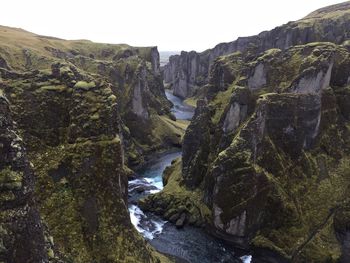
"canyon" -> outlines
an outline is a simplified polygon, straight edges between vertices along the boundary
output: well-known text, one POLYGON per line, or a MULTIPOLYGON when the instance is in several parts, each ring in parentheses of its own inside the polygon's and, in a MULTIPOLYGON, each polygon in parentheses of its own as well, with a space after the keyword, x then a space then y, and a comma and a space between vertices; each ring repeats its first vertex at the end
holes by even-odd
POLYGON ((302 19, 253 36, 218 45, 201 53, 189 52, 159 54, 157 47, 135 47, 124 45, 95 43, 87 40, 67 40, 33 34, 22 29, 0 26, 0 261, 9 263, 42 262, 62 263, 67 262, 146 262, 245 262, 260 263, 307 262, 350 262, 350 1, 316 10, 302 19))

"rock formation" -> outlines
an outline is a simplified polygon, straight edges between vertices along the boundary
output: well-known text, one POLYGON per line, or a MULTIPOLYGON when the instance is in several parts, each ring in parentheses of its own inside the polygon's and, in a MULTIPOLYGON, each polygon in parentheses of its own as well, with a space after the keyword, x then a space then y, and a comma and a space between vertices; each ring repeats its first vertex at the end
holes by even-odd
MULTIPOLYGON (((292 46, 314 42, 331 42, 341 44, 350 38, 350 22, 349 2, 340 4, 320 9, 310 14, 303 19, 280 26, 270 31, 265 31, 255 36, 239 38, 232 42, 219 44, 213 48, 200 53, 194 51, 188 52, 183 52, 179 55, 171 56, 168 64, 163 67, 164 80, 171 85, 175 95, 185 98, 193 96, 199 88, 208 83, 209 79, 210 68, 217 57, 236 52, 246 52, 253 56, 268 49, 277 48, 282 50, 292 46)), ((251 85, 255 86, 254 79, 259 77, 263 69, 260 65, 256 70, 255 75, 252 76, 251 85)))
POLYGON ((39 36, 17 29, 1 27, 0 32, 4 40, 0 44, 0 55, 5 62, 0 69, 0 90, 8 99, 1 96, 0 136, 1 210, 0 259, 9 262, 55 262, 61 260, 65 262, 160 262, 160 257, 137 232, 131 224, 127 207, 128 164, 141 162, 144 154, 179 142, 181 136, 173 134, 175 128, 163 125, 161 121, 170 122, 170 106, 165 96, 159 69, 159 56, 156 48, 135 48, 127 46, 97 44, 85 41, 67 41, 39 36), (155 130, 160 126, 164 127, 157 134, 157 141, 147 132, 155 130), (4 53, 6 44, 13 49, 4 53), (9 114, 9 106, 12 112, 12 120, 9 114))
POLYGON ((163 70, 164 80, 171 84, 175 94, 184 98, 196 94, 200 97, 194 117, 183 136, 183 126, 177 125, 170 112, 171 105, 165 96, 157 48, 136 48, 125 45, 98 44, 88 41, 71 41, 36 35, 19 29, 0 27, 0 203, 0 262, 167 262, 166 258, 154 251, 132 226, 127 207, 128 167, 140 165, 149 154, 180 144, 183 137, 183 159, 174 160, 164 173, 164 190, 140 201, 141 207, 164 217, 179 228, 189 224, 205 228, 208 232, 253 254, 253 262, 350 262, 350 49, 350 3, 346 2, 317 10, 304 18, 252 37, 240 38, 233 42, 221 44, 202 53, 186 52, 173 56, 163 70))
MULTIPOLYGON (((240 247, 253 249, 253 262, 326 262, 341 259, 343 263, 348 261, 348 246, 349 205, 348 192, 350 184, 349 174, 350 144, 349 116, 346 112, 350 104, 349 95, 350 58, 349 47, 328 43, 311 43, 291 47, 287 49, 270 49, 252 58, 248 53, 235 53, 220 57, 213 64, 208 85, 204 91, 207 102, 200 101, 194 117, 184 137, 182 164, 174 164, 173 169, 182 169, 182 175, 167 175, 167 181, 175 180, 184 193, 190 189, 202 198, 202 204, 198 203, 198 196, 186 198, 187 207, 208 207, 212 215, 200 214, 201 220, 208 223, 206 227, 211 233, 240 247)), ((165 205, 163 200, 170 200, 174 203, 183 203, 183 195, 166 187, 162 192, 143 201, 143 206, 153 212, 157 206, 168 207, 163 211, 157 211, 165 216, 181 212, 172 205, 165 205)), ((197 214, 187 209, 187 218, 197 214)))

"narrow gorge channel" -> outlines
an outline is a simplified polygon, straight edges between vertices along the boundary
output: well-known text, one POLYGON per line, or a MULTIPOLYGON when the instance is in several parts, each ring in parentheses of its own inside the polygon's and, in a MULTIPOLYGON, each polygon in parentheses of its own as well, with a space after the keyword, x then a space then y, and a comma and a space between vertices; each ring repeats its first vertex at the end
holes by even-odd
MULTIPOLYGON (((137 205, 138 200, 148 195, 161 191, 163 188, 162 175, 165 168, 170 165, 172 161, 182 156, 182 152, 177 147, 162 154, 152 158, 145 166, 136 171, 135 177, 129 181, 129 209, 131 221, 135 227, 154 248, 162 253, 173 256, 178 260, 175 262, 202 263, 223 262, 227 263, 240 262, 249 263, 252 257, 248 256, 236 256, 233 248, 219 240, 205 233, 202 229, 190 226, 186 226, 182 229, 178 229, 175 225, 163 220, 159 217, 151 213, 144 213, 137 205)), ((178 97, 173 95, 170 91, 166 91, 166 96, 173 104, 172 112, 178 120, 190 120, 194 113, 194 109, 178 97)))

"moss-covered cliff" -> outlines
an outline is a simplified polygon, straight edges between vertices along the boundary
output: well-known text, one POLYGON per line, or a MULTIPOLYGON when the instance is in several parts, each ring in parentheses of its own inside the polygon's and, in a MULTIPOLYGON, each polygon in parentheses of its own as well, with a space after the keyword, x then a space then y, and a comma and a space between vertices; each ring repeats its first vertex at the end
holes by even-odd
POLYGON ((180 143, 183 130, 178 126, 163 123, 171 123, 170 104, 166 99, 159 70, 159 56, 156 48, 135 48, 124 45, 97 44, 87 41, 68 41, 35 35, 19 29, 0 27, 0 54, 2 63, 0 67, 0 91, 7 97, 4 110, 10 107, 15 125, 15 130, 7 111, 1 111, 1 147, 0 167, 1 175, 1 198, 3 202, 1 217, 1 245, 0 258, 6 262, 53 262, 61 260, 65 262, 157 262, 168 260, 155 252, 137 232, 131 224, 127 207, 128 164, 140 164, 145 154, 180 143), (16 134, 24 138, 22 142, 16 134), (25 145, 27 153, 22 149, 25 145))
MULTIPOLYGON (((177 180, 180 187, 187 191, 191 189, 202 196, 202 205, 196 203, 197 207, 208 206, 211 211, 211 217, 202 217, 209 222, 206 228, 219 237, 241 247, 253 249, 254 262, 335 262, 342 257, 342 263, 349 260, 348 247, 349 203, 350 120, 347 112, 349 104, 350 54, 347 45, 341 46, 330 43, 311 43, 306 45, 295 46, 285 50, 275 49, 268 50, 252 58, 249 54, 237 52, 217 59, 212 68, 209 83, 203 91, 206 99, 198 102, 195 116, 185 134, 182 162, 182 179, 177 180)), ((145 207, 153 210, 162 201, 156 196, 147 199, 145 207)), ((158 196, 171 195, 173 200, 181 200, 182 196, 166 188, 158 196)), ((169 213, 172 206, 162 213, 169 213)))
MULTIPOLYGON (((51 74, 51 68, 53 64, 62 64, 53 72, 55 76, 62 73, 68 82, 73 75, 79 75, 80 79, 73 78, 72 82, 80 80, 94 82, 96 77, 101 81, 105 81, 110 87, 118 102, 117 105, 122 122, 120 124, 123 137, 122 141, 126 150, 126 162, 131 165, 138 165, 144 161, 144 156, 152 152, 180 144, 181 136, 173 136, 174 129, 162 124, 163 129, 158 129, 160 121, 165 122, 172 117, 170 111, 171 104, 166 98, 159 66, 159 54, 156 47, 137 48, 126 45, 118 45, 94 43, 86 40, 69 41, 50 37, 36 35, 24 30, 0 26, 0 48, 1 66, 4 70, 2 74, 7 76, 26 71, 31 76, 38 74, 42 76, 51 74), (41 72, 32 72, 40 69, 41 72)), ((45 83, 47 77, 42 77, 42 82, 35 85, 55 85, 49 82, 45 83)), ((31 80, 27 79, 23 85, 29 85, 31 80)), ((183 133, 182 129, 177 129, 176 133, 183 133)), ((18 86, 23 84, 18 82, 18 86)))

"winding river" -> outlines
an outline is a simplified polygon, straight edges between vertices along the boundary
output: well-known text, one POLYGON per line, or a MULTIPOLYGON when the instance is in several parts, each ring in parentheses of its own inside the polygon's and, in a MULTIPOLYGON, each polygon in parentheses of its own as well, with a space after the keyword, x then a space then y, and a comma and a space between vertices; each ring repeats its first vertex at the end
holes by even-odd
MULTIPOLYGON (((161 191, 163 187, 162 178, 162 174, 165 168, 171 164, 171 161, 181 156, 181 150, 175 149, 162 154, 149 163, 140 170, 136 171, 136 175, 134 179, 129 181, 129 209, 131 220, 134 226, 155 249, 161 252, 175 257, 177 262, 196 263, 230 263, 243 262, 247 263, 251 260, 250 256, 237 257, 231 246, 225 244, 221 241, 207 234, 201 229, 189 226, 186 226, 182 229, 178 229, 172 224, 150 213, 144 213, 137 205, 137 201, 143 197, 161 191)), ((166 96, 174 105, 172 111, 176 118, 180 120, 190 120, 194 114, 194 109, 184 103, 181 99, 166 90, 166 96)))

